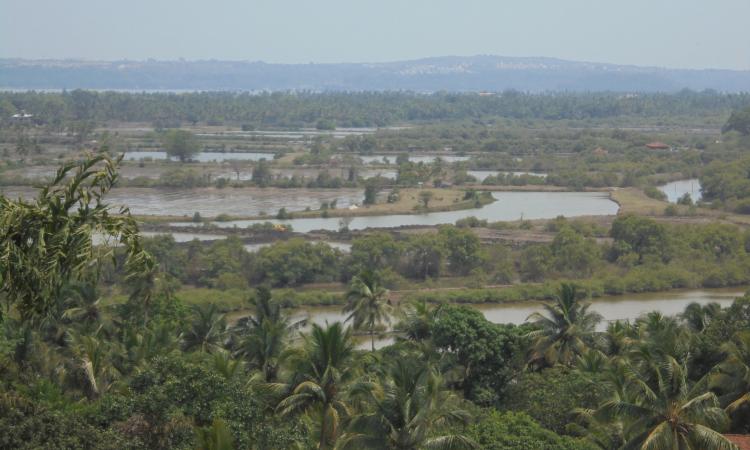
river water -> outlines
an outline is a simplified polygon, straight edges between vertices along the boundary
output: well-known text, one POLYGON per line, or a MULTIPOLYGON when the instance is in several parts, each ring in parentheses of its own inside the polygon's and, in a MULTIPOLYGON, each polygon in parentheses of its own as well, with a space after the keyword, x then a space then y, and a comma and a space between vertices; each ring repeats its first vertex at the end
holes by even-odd
MULTIPOLYGON (((735 298, 743 295, 749 287, 733 287, 735 288, 679 290, 658 293, 630 294, 619 296, 608 296, 595 299, 591 301, 590 311, 595 311, 602 315, 604 320, 597 326, 598 331, 603 331, 612 320, 633 320, 652 311, 658 311, 665 315, 672 316, 682 313, 687 305, 691 303, 707 304, 715 301, 723 307, 729 306, 735 298)), ((519 302, 502 304, 465 304, 481 311, 488 320, 494 323, 524 324, 531 313, 542 312, 541 302, 519 302)), ((297 318, 307 317, 310 322, 322 325, 339 321, 344 322, 347 316, 341 312, 341 307, 326 307, 299 308, 291 314, 297 318)), ((387 345, 393 341, 389 336, 376 340, 376 347, 387 345)), ((367 347, 363 342, 362 347, 367 347)))
MULTIPOLYGON (((460 219, 472 216, 490 221, 511 221, 521 219, 549 219, 562 215, 568 217, 591 215, 612 215, 617 213, 618 205, 609 199, 609 194, 600 192, 493 192, 496 201, 481 208, 421 214, 366 216, 352 218, 348 226, 352 230, 360 230, 368 228, 386 228, 410 225, 423 226, 433 226, 441 224, 451 224, 460 219)), ((341 226, 341 218, 299 218, 301 219, 282 220, 270 219, 266 221, 278 224, 292 225, 294 232, 309 232, 315 230, 338 230, 341 226)), ((266 220, 238 220, 240 221, 213 222, 220 227, 235 227, 243 228, 266 220)), ((194 226, 197 224, 185 222, 174 222, 172 226, 194 226)))

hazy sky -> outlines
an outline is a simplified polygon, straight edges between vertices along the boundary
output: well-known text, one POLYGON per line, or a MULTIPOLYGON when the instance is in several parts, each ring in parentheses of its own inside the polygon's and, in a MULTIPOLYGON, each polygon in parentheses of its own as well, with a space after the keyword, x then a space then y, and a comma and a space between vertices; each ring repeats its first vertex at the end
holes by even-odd
POLYGON ((545 56, 576 60, 673 67, 750 69, 750 0, 322 0, 0 0, 0 57, 114 59, 220 59, 296 63, 319 62, 370 62, 408 59, 432 56, 492 54, 508 56, 545 56))

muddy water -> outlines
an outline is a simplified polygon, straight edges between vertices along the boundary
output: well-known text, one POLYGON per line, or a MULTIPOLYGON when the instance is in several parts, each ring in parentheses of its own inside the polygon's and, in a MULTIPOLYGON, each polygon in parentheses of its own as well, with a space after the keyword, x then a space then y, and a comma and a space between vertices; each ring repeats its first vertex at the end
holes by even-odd
MULTIPOLYGON (((234 153, 214 152, 201 152, 191 157, 192 160, 200 162, 210 162, 214 161, 218 162, 232 160, 257 161, 264 159, 269 161, 274 159, 274 153, 261 153, 239 152, 234 153)), ((125 152, 124 159, 130 161, 135 161, 144 159, 161 160, 167 159, 167 154, 163 151, 143 151, 139 152, 125 152)), ((178 158, 172 157, 172 161, 178 161, 178 158)))
MULTIPOLYGON (((703 305, 713 302, 719 303, 723 307, 729 306, 735 298, 743 295, 749 287, 736 287, 738 288, 684 290, 670 291, 661 293, 629 294, 621 296, 610 296, 594 299, 589 310, 598 312, 604 319, 598 326, 599 331, 605 330, 609 322, 617 320, 633 320, 651 311, 657 311, 670 316, 682 313, 687 305, 695 302, 703 305)), ((523 324, 531 313, 542 311, 541 302, 520 302, 504 304, 484 304, 468 305, 481 311, 488 320, 494 323, 502 323, 523 324)), ((307 317, 310 322, 321 325, 346 320, 346 315, 341 312, 341 307, 308 307, 295 310, 292 314, 296 317, 307 317)), ((376 340, 376 348, 392 343, 393 339, 387 337, 376 340)))
MULTIPOLYGON (((460 219, 472 216, 490 221, 509 221, 521 219, 548 219, 562 215, 569 217, 588 215, 609 215, 616 214, 619 205, 610 200, 607 193, 589 192, 493 192, 496 201, 481 208, 474 208, 465 210, 405 215, 390 215, 354 217, 348 225, 350 230, 360 230, 368 228, 385 228, 409 225, 431 226, 454 223, 460 219)), ((341 218, 304 218, 282 221, 271 219, 270 222, 291 225, 295 231, 306 232, 317 230, 338 230, 341 226, 341 218)), ((216 226, 244 228, 264 220, 246 220, 242 221, 214 222, 216 226)), ((174 226, 195 226, 190 223, 173 223, 174 226)))
MULTIPOLYGON (((289 211, 301 211, 307 208, 318 209, 321 203, 336 200, 338 208, 344 208, 356 203, 360 203, 363 197, 363 191, 355 188, 331 189, 227 188, 223 189, 209 188, 187 189, 123 188, 112 190, 106 197, 107 202, 113 206, 127 205, 133 214, 144 215, 170 215, 191 217, 196 211, 205 217, 214 217, 221 214, 248 216, 267 214, 271 217, 275 216, 279 209, 284 207, 289 211)), ((0 189, 3 194, 16 199, 19 195, 25 198, 33 198, 37 192, 31 187, 8 187, 0 189)))

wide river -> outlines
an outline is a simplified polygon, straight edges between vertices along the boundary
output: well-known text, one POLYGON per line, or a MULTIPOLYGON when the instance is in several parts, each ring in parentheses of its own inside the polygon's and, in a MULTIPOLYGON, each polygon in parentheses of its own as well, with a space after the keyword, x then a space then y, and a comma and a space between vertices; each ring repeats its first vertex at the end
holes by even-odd
MULTIPOLYGON (((592 300, 590 310, 598 312, 604 319, 596 328, 602 332, 612 320, 633 320, 651 311, 658 311, 665 315, 676 315, 682 313, 687 305, 691 303, 707 304, 715 301, 723 307, 729 306, 735 298, 743 295, 749 287, 736 287, 732 288, 684 290, 676 290, 659 293, 631 294, 619 296, 607 296, 592 300)), ((542 311, 541 302, 517 302, 519 303, 465 305, 478 309, 490 322, 521 324, 533 313, 542 311)), ((345 320, 347 316, 341 312, 341 307, 327 307, 310 307, 297 309, 292 313, 295 318, 307 317, 310 322, 322 325, 345 320)), ((387 337, 376 340, 376 346, 388 345, 393 340, 387 337)), ((366 347, 363 342, 362 347, 366 347)))
MULTIPOLYGON (((596 192, 492 192, 496 201, 481 208, 419 214, 364 216, 353 218, 347 227, 352 230, 360 230, 368 228, 386 228, 404 226, 430 226, 455 223, 457 220, 472 216, 490 221, 511 221, 521 219, 549 219, 562 215, 568 217, 595 215, 615 215, 618 210, 618 205, 610 199, 608 193, 596 192)), ((287 220, 244 220, 213 223, 220 227, 235 227, 244 228, 250 225, 267 221, 277 224, 291 225, 296 232, 309 232, 315 230, 338 230, 341 226, 341 218, 302 218, 287 220)), ((185 222, 174 222, 172 226, 194 226, 197 224, 185 222)))

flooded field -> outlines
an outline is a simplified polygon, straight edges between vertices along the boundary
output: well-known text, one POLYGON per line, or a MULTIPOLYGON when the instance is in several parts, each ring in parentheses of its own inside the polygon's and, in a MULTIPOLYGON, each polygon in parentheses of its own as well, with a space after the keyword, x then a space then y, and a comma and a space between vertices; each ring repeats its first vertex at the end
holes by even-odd
MULTIPOLYGON (((337 207, 344 208, 352 204, 361 202, 364 191, 354 188, 334 189, 288 189, 266 188, 227 188, 223 189, 211 188, 182 189, 128 188, 115 188, 108 194, 107 201, 111 206, 127 205, 133 214, 144 215, 160 215, 191 216, 196 212, 205 217, 214 217, 220 214, 252 216, 266 214, 274 216, 280 208, 284 207, 289 211, 300 211, 306 208, 316 209, 320 207, 321 202, 337 201, 337 207)), ((4 195, 14 198, 18 197, 31 198, 37 194, 32 187, 7 187, 0 190, 4 195)))
MULTIPOLYGON (((219 162, 233 160, 253 161, 268 160, 274 160, 275 153, 227 152, 201 152, 191 157, 192 160, 200 162, 210 162, 214 161, 219 162)), ((163 151, 141 151, 137 152, 124 152, 124 160, 129 161, 136 161, 148 159, 155 160, 167 160, 167 153, 163 151)), ((172 156, 171 160, 178 161, 178 158, 172 156)))

